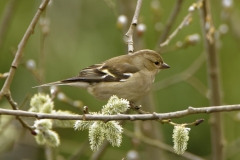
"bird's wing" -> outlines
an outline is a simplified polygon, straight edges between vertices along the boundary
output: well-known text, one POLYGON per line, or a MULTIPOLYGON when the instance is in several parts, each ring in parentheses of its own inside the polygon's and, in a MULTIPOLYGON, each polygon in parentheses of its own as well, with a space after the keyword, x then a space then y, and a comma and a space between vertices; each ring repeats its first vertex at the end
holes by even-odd
POLYGON ((139 71, 139 69, 133 65, 129 63, 125 62, 127 63, 120 63, 110 64, 106 63, 96 64, 88 67, 80 71, 79 75, 74 77, 55 82, 45 84, 38 86, 32 87, 34 88, 39 87, 43 87, 57 85, 73 85, 80 86, 84 88, 90 84, 92 83, 101 82, 123 82, 127 80, 129 78, 135 73, 139 71), (85 83, 80 83, 80 82, 84 82, 85 83))
POLYGON ((129 78, 135 73, 139 71, 139 69, 132 65, 128 63, 119 64, 115 64, 110 66, 104 63, 100 63, 102 64, 96 64, 88 67, 84 69, 80 72, 78 76, 63 80, 61 82, 65 83, 82 82, 90 82, 88 83, 95 82, 114 82, 125 81, 129 78))

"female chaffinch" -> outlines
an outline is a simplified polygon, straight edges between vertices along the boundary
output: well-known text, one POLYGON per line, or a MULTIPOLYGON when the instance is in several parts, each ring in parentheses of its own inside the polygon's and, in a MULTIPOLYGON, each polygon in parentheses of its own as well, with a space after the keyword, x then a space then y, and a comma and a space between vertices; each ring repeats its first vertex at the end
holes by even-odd
POLYGON ((107 100, 113 95, 126 99, 132 103, 135 103, 149 91, 153 82, 154 82, 155 76, 161 69, 165 69, 170 68, 166 63, 164 63, 162 58, 156 51, 144 49, 131 54, 123 55, 112 58, 103 62, 99 64, 95 64, 84 69, 80 71, 79 75, 77 76, 59 81, 41 85, 35 87, 41 87, 57 85, 64 85, 75 86, 87 89, 88 92, 95 97, 100 100, 107 100))

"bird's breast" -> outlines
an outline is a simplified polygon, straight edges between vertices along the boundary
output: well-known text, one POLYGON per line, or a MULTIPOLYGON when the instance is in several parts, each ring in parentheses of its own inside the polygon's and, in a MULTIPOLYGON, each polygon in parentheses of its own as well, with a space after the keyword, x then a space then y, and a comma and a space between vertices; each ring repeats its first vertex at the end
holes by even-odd
POLYGON ((100 100, 107 100, 113 95, 115 95, 119 97, 119 98, 123 98, 128 100, 132 102, 139 100, 142 97, 149 91, 154 80, 154 76, 145 75, 141 74, 134 74, 133 76, 125 81, 121 82, 103 82, 97 83, 94 85, 88 88, 88 92, 100 100))

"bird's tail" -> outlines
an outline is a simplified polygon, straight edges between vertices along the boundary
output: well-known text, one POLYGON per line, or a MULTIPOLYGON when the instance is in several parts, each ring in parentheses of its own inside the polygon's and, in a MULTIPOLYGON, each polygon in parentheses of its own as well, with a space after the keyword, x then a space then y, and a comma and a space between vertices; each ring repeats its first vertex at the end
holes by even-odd
POLYGON ((65 85, 69 86, 73 86, 83 88, 87 89, 85 88, 89 87, 90 83, 84 82, 79 82, 71 81, 73 82, 66 80, 61 80, 63 81, 58 81, 50 83, 44 84, 37 86, 31 87, 34 88, 45 87, 54 86, 65 85))
POLYGON ((44 84, 37 86, 31 87, 34 88, 45 87, 57 85, 67 85, 61 82, 62 81, 58 81, 56 82, 55 82, 44 84))

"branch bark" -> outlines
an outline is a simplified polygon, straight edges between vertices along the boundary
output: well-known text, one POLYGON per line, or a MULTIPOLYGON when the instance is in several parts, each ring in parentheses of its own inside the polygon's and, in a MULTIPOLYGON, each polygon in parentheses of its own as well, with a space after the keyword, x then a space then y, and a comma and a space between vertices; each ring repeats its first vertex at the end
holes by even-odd
POLYGON ((128 38, 127 42, 128 46, 128 52, 131 53, 134 51, 133 40, 133 33, 136 26, 137 26, 138 18, 140 12, 142 1, 143 0, 138 0, 137 3, 134 15, 129 29, 127 33, 126 34, 126 35, 128 38))
POLYGON ((129 120, 133 121, 138 120, 157 120, 170 119, 183 117, 194 114, 207 113, 205 114, 220 112, 227 112, 236 111, 240 110, 240 104, 236 104, 237 105, 212 106, 210 107, 202 107, 196 108, 192 107, 188 107, 188 109, 180 111, 166 113, 162 113, 142 114, 128 114, 108 115, 92 115, 88 114, 82 115, 66 115, 48 114, 38 113, 19 110, 0 109, 0 115, 8 115, 17 116, 30 117, 34 117, 38 119, 49 119, 70 120, 98 120, 102 121, 123 120, 129 120))
MULTIPOLYGON (((220 83, 219 74, 218 57, 215 40, 215 29, 213 25, 211 11, 210 7, 210 3, 208 0, 204 0, 203 5, 200 11, 201 18, 202 24, 202 30, 204 39, 205 47, 205 51, 207 55, 207 62, 208 80, 210 92, 210 102, 212 106, 222 105, 221 104, 221 94, 220 83)), ((222 120, 221 113, 215 113, 211 115, 210 120, 211 127, 212 153, 212 159, 215 160, 221 160, 225 159, 224 157, 223 146, 223 142, 224 138, 223 133, 222 120)))

